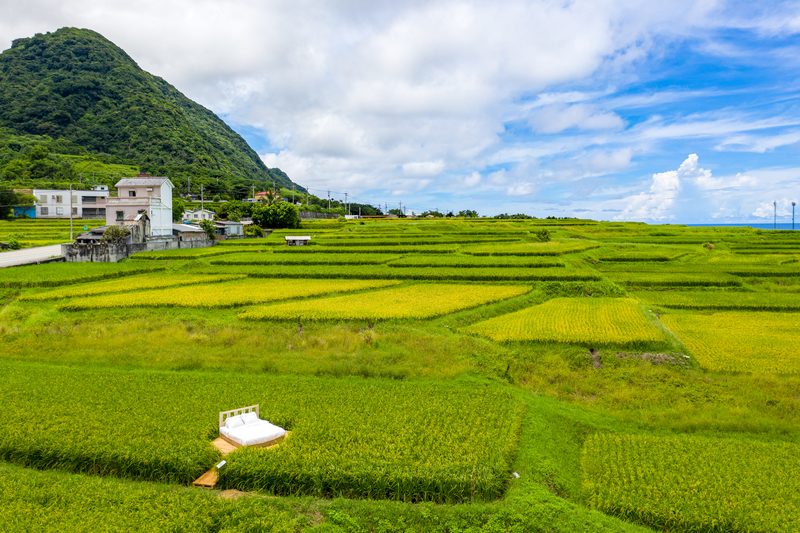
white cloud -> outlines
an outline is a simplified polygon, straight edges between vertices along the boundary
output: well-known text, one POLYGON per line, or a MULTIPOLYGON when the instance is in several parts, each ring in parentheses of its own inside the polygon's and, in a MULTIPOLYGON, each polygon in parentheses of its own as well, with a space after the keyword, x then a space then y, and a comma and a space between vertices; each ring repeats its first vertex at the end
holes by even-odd
POLYGON ((570 106, 554 105, 534 110, 529 118, 529 122, 534 131, 541 133, 558 133, 571 128, 576 128, 581 130, 616 129, 624 126, 624 121, 615 113, 598 111, 594 106, 583 104, 575 104, 570 106))
POLYGON ((648 192, 644 192, 626 199, 627 205, 621 214, 615 217, 616 220, 651 220, 662 221, 674 218, 670 211, 682 187, 681 183, 682 179, 690 179, 705 176, 707 171, 697 167, 698 158, 696 154, 691 154, 680 166, 677 171, 670 171, 654 174, 652 178, 652 183, 648 192))
MULTIPOLYGON (((690 144, 703 139, 719 150, 763 154, 800 142, 800 120, 792 109, 771 113, 713 103, 735 92, 718 88, 681 89, 683 79, 666 91, 627 91, 655 71, 670 42, 704 42, 706 52, 734 56, 739 50, 714 49, 713 31, 724 26, 750 28, 765 35, 787 35, 797 31, 797 12, 790 4, 754 9, 750 17, 721 0, 678 0, 658 3, 645 0, 511 0, 497 4, 472 0, 411 0, 404 2, 277 0, 262 3, 243 0, 105 0, 31 0, 0 4, 0 43, 67 25, 92 28, 122 47, 143 67, 232 122, 265 131, 272 151, 261 156, 267 165, 280 167, 297 183, 320 190, 372 191, 376 195, 430 194, 432 188, 458 196, 468 194, 533 199, 558 187, 628 198, 625 204, 604 206, 630 218, 678 216, 674 195, 728 194, 715 213, 752 213, 743 201, 730 209, 732 195, 770 186, 772 178, 765 172, 715 177, 688 160, 690 168, 654 174, 648 190, 631 195, 627 178, 608 179, 611 174, 644 168, 641 160, 671 142, 682 141, 681 155, 701 148, 690 144), (702 101, 707 112, 691 114, 676 106, 686 100, 702 101), (508 141, 507 126, 517 122, 526 134, 508 141), (603 175, 606 182, 587 181, 603 175)), ((559 189, 550 196, 564 198, 569 193, 559 189)), ((789 182, 779 190, 792 190, 789 182)))

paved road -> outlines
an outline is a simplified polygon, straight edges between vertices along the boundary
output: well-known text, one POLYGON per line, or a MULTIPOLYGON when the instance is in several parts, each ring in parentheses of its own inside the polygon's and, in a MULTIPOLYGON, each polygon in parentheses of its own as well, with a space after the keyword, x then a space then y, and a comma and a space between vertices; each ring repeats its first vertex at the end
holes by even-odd
POLYGON ((61 244, 57 245, 29 248, 20 250, 0 252, 0 268, 19 265, 30 264, 56 256, 61 257, 61 244))

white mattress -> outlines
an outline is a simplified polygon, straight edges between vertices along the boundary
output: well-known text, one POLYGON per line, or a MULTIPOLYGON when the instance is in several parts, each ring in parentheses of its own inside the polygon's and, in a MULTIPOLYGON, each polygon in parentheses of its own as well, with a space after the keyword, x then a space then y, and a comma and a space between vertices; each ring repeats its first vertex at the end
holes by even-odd
POLYGON ((286 431, 284 429, 272 424, 265 420, 259 420, 232 429, 223 426, 219 430, 221 434, 244 446, 260 444, 280 437, 285 435, 286 431))

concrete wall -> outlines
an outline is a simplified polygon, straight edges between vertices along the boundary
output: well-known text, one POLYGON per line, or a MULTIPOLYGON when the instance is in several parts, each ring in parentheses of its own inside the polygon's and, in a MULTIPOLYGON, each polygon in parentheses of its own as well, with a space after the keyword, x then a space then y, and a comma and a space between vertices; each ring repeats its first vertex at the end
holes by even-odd
POLYGON ((202 239, 181 242, 176 237, 152 239, 144 243, 134 244, 106 244, 105 246, 97 245, 89 246, 85 245, 61 244, 61 252, 66 262, 115 262, 129 257, 135 253, 147 251, 160 251, 164 250, 209 247, 213 245, 214 241, 202 239))

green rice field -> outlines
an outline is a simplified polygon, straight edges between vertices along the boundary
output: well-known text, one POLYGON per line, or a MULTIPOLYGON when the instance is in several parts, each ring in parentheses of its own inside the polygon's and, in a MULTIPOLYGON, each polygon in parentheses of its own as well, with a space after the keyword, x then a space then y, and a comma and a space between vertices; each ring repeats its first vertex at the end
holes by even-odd
MULTIPOLYGON (((6 414, 0 422, 0 531, 140 531, 381 533, 785 532, 797 531, 800 430, 800 248, 800 238, 791 232, 580 220, 430 218, 304 221, 300 229, 274 231, 265 237, 222 240, 211 247, 140 253, 119 263, 57 263, 0 269, 0 402, 6 414), (262 418, 289 431, 285 439, 272 446, 219 450, 219 412, 258 404, 262 418), (310 235, 309 246, 286 247, 285 235, 310 235), (213 488, 194 487, 193 482, 214 473, 213 488)), ((0 241, 14 229, 26 244, 64 238, 64 221, 0 221, 0 241)))

